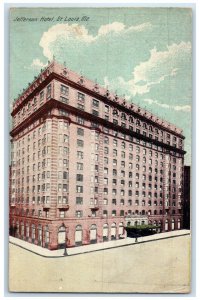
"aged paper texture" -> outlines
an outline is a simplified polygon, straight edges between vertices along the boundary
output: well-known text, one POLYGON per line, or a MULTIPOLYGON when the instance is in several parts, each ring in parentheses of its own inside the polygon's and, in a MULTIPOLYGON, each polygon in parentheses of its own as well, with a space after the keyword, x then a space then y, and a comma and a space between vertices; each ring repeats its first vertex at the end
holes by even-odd
POLYGON ((9 290, 13 292, 136 293, 189 293, 191 281, 190 183, 191 146, 192 56, 192 10, 184 8, 39 8, 11 8, 10 13, 10 138, 11 148, 9 174, 9 290))

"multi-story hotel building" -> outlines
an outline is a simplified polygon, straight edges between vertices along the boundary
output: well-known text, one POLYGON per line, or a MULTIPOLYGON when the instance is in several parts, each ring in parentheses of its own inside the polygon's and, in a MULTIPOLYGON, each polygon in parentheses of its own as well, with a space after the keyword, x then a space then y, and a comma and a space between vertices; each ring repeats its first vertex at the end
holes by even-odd
POLYGON ((141 224, 148 223, 160 226, 161 231, 177 230, 182 228, 183 173, 184 155, 183 144, 184 137, 181 130, 147 111, 121 98, 95 83, 79 75, 53 60, 29 85, 14 103, 12 113, 13 127, 11 133, 11 163, 10 218, 10 232, 17 237, 50 249, 56 249, 66 242, 67 247, 105 241, 122 237, 127 220, 141 224))

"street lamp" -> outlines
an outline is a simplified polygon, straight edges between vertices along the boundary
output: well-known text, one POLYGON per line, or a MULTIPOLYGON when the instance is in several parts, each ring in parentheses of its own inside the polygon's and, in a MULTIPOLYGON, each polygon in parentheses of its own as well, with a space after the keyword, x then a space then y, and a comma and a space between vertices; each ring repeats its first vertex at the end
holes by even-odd
POLYGON ((64 251, 63 256, 68 256, 66 244, 65 242, 64 247, 64 251))

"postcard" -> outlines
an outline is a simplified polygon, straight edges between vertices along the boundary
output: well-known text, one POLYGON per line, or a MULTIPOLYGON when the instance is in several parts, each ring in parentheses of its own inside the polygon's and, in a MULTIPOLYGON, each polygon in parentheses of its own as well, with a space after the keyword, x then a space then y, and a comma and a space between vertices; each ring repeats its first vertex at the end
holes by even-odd
POLYGON ((96 293, 189 293, 191 289, 191 262, 190 199, 192 73, 192 8, 124 7, 97 8, 47 7, 12 7, 10 11, 10 97, 8 101, 10 125, 9 204, 9 291, 14 292, 96 293))

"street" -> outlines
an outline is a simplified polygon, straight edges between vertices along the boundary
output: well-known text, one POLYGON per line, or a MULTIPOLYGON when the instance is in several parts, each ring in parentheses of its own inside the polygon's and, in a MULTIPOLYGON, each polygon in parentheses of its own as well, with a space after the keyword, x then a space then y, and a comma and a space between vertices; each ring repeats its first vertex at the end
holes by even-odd
POLYGON ((138 292, 148 293, 159 292, 180 292, 184 293, 189 292, 190 250, 190 235, 160 240, 123 247, 73 256, 57 258, 45 258, 32 253, 17 246, 10 244, 9 276, 10 286, 10 291, 37 292, 114 292, 112 293, 127 292, 131 293, 138 292))

